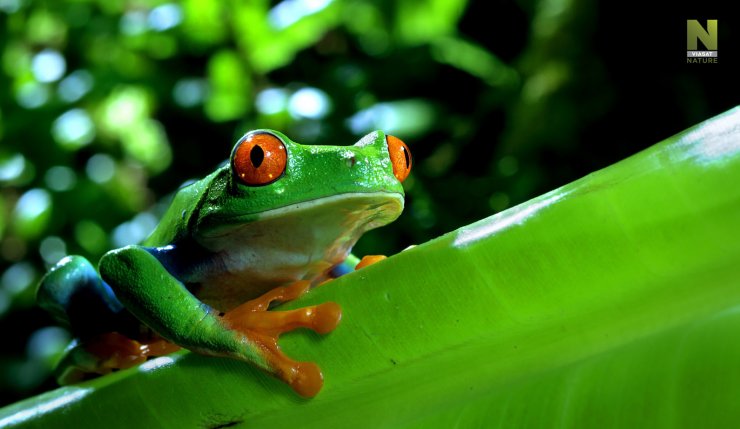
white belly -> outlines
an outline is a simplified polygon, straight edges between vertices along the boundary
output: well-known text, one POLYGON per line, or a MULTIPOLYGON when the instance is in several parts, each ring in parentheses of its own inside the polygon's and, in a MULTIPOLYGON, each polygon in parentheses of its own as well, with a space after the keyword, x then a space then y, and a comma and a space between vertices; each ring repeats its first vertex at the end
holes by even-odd
POLYGON ((201 245, 214 254, 212 268, 194 280, 198 284, 195 289, 198 298, 224 312, 273 288, 300 280, 314 281, 323 277, 327 270, 340 263, 347 257, 356 242, 365 231, 390 223, 400 214, 403 208, 403 200, 400 195, 383 193, 341 195, 303 203, 263 213, 258 220, 240 225, 224 228, 211 235, 197 238, 201 245))

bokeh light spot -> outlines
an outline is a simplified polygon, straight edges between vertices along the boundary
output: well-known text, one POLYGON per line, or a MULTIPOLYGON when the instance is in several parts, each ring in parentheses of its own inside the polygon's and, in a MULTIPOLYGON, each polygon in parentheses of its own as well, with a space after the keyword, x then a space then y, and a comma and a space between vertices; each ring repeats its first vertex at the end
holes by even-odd
POLYGON ((178 81, 173 88, 173 98, 177 104, 183 107, 192 107, 203 103, 208 93, 208 87, 207 83, 204 79, 196 78, 186 78, 178 81))
POLYGON ((21 0, 0 0, 0 10, 8 14, 12 14, 16 12, 20 9, 22 3, 21 0))
POLYGON ((134 123, 143 119, 148 115, 150 108, 147 93, 140 88, 132 87, 128 87, 119 90, 110 95, 105 105, 104 110, 103 122, 106 128, 114 132, 123 132, 130 128, 134 123))
POLYGON ((331 103, 326 93, 316 88, 302 88, 294 93, 290 98, 288 105, 289 110, 292 116, 313 119, 320 119, 326 116, 329 112, 331 103))
POLYGON ((5 159, 0 159, 0 182, 10 182, 20 178, 26 168, 27 163, 25 158, 21 153, 16 153, 5 159))
POLYGON ((260 113, 268 115, 275 114, 283 111, 287 108, 288 100, 288 95, 286 90, 278 88, 269 88, 261 91, 258 94, 255 101, 255 107, 260 113))
POLYGON ((67 254, 66 243, 61 238, 54 236, 49 236, 42 240, 39 246, 39 252, 43 260, 50 266, 55 264, 67 254))
POLYGON ((32 60, 31 69, 36 80, 43 83, 48 83, 57 81, 63 76, 66 70, 66 62, 62 54, 57 51, 49 49, 45 49, 34 56, 32 60))
POLYGON ((125 13, 121 18, 119 24, 119 29, 121 33, 130 36, 134 36, 142 34, 148 29, 148 17, 147 13, 141 10, 132 10, 125 13))
POLYGON ((33 109, 41 107, 49 100, 50 96, 49 88, 45 85, 34 82, 27 82, 19 87, 16 92, 16 99, 19 105, 27 109, 33 109))
POLYGON ((424 132, 432 125, 434 118, 434 111, 428 103, 422 100, 401 100, 392 102, 378 103, 366 109, 360 111, 348 119, 348 125, 351 131, 358 135, 377 129, 390 133, 395 133, 406 136, 417 135, 424 132))
POLYGON ((93 181, 100 184, 105 183, 112 179, 114 176, 116 167, 115 162, 111 157, 105 154, 96 154, 91 157, 86 164, 85 170, 88 177, 93 181))
POLYGON ((170 3, 168 4, 164 4, 156 7, 148 14, 148 24, 150 28, 156 31, 164 31, 172 28, 178 25, 182 20, 182 11, 179 5, 170 3))
POLYGON ((0 288, 8 294, 8 296, 16 295, 21 293, 30 287, 34 286, 36 278, 36 271, 30 263, 26 262, 19 262, 12 265, 5 271, 0 279, 0 288))
POLYGON ((123 247, 125 246, 139 243, 147 237, 154 229, 157 225, 157 219, 153 214, 144 212, 138 215, 131 220, 120 225, 114 229, 112 239, 114 247, 123 247))
POLYGON ((515 175, 518 171, 519 167, 518 161, 515 157, 511 156, 503 156, 498 162, 498 169, 501 175, 507 177, 515 175))
POLYGON ((71 335, 64 329, 59 327, 51 326, 39 329, 32 334, 27 344, 27 354, 31 359, 43 361, 52 364, 55 357, 61 353, 71 340, 71 335))
POLYGON ((52 130, 52 134, 56 141, 63 147, 67 149, 75 150, 87 145, 92 141, 95 135, 94 125, 90 117, 84 109, 73 109, 64 113, 53 123, 52 130))
POLYGON ((51 196, 45 189, 35 188, 28 191, 21 196, 16 205, 16 214, 19 218, 31 220, 38 217, 50 208, 51 204, 51 196))
POLYGON ((284 0, 269 11, 268 17, 268 21, 273 28, 278 29, 284 29, 297 22, 301 19, 305 17, 318 12, 327 7, 333 0, 284 0))
POLYGON ((55 191, 68 191, 74 187, 77 179, 76 174, 71 168, 64 166, 55 166, 47 170, 44 179, 48 188, 55 191))
POLYGON ((488 201, 489 206, 493 212, 499 212, 506 209, 510 206, 510 198, 506 193, 502 192, 494 192, 490 197, 488 201))
POLYGON ((99 254, 106 250, 108 243, 108 239, 106 231, 98 224, 90 220, 81 220, 75 227, 74 235, 78 244, 88 252, 92 254, 99 254))
POLYGON ((93 85, 93 78, 90 72, 83 70, 77 70, 62 80, 59 85, 58 89, 58 93, 61 99, 69 103, 79 100, 81 98, 91 90, 93 85))

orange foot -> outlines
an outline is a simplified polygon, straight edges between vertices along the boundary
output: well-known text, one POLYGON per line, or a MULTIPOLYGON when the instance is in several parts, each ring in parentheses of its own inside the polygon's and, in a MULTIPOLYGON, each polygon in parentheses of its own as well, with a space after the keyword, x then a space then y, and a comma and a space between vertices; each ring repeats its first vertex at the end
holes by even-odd
POLYGON ((119 369, 124 369, 132 367, 146 361, 148 357, 161 356, 171 353, 181 348, 161 338, 156 338, 146 342, 136 341, 116 332, 109 332, 87 340, 68 352, 58 366, 56 375, 60 385, 67 385, 91 378, 92 374, 103 375, 119 369))
POLYGON ((299 281, 288 286, 275 288, 260 297, 245 303, 223 315, 223 320, 228 327, 241 332, 261 349, 273 374, 288 384, 301 396, 312 397, 316 395, 323 385, 323 376, 320 369, 315 363, 294 361, 282 353, 278 345, 278 340, 281 334, 303 326, 321 334, 331 332, 338 324, 341 318, 341 309, 336 303, 330 302, 288 311, 268 311, 270 304, 274 302, 285 302, 293 300, 305 294, 310 289, 310 281, 299 281))
POLYGON ((356 266, 354 270, 358 270, 372 264, 374 264, 378 262, 387 258, 386 256, 382 255, 365 255, 356 266))
POLYGON ((141 342, 129 338, 116 332, 111 332, 99 336, 84 345, 84 349, 89 353, 98 358, 97 368, 93 371, 100 374, 107 374, 113 370, 130 368, 144 362, 150 357, 161 356, 172 353, 180 349, 180 347, 165 340, 160 338, 154 339, 148 342, 141 342))

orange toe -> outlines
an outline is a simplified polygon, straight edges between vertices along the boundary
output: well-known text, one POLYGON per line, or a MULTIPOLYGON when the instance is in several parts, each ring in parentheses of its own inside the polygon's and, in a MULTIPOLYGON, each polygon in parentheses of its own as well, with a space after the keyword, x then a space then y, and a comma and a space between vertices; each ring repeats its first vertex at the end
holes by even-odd
POLYGON ((301 396, 307 398, 314 397, 321 389, 323 385, 323 375, 319 367, 315 363, 309 362, 300 362, 295 369, 296 373, 296 377, 289 383, 292 389, 301 396))
POLYGON ((310 282, 302 281, 284 287, 280 287, 237 307, 223 315, 223 321, 230 328, 241 332, 261 350, 271 372, 287 383, 302 397, 314 397, 323 386, 323 376, 319 367, 311 362, 298 362, 284 355, 278 345, 280 335, 298 328, 308 328, 320 334, 326 334, 336 328, 341 319, 341 308, 336 303, 330 302, 286 311, 268 311, 272 302, 286 302, 300 297, 310 289, 310 282))
POLYGON ((365 255, 356 266, 354 270, 358 270, 372 264, 374 264, 378 262, 387 258, 386 256, 382 255, 365 255))

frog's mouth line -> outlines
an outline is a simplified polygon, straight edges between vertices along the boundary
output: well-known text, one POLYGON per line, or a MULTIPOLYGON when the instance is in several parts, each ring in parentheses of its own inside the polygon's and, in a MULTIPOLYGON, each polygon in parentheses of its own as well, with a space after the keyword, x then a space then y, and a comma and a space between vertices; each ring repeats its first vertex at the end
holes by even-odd
POLYGON ((362 229, 367 230, 388 224, 397 218, 404 209, 404 195, 400 193, 377 192, 365 193, 353 192, 322 197, 293 204, 273 209, 257 214, 247 214, 235 216, 225 219, 221 222, 223 226, 202 232, 202 236, 211 239, 229 235, 235 226, 269 221, 282 218, 306 216, 305 220, 313 216, 319 216, 333 211, 346 217, 355 219, 366 218, 362 229))
POLYGON ((308 210, 321 206, 330 206, 340 202, 349 204, 353 204, 355 199, 360 205, 362 200, 376 201, 375 204, 366 203, 375 208, 391 204, 397 204, 398 214, 400 214, 404 207, 404 196, 399 193, 376 192, 370 193, 347 193, 318 198, 297 203, 266 211, 257 215, 257 219, 261 220, 275 217, 279 217, 285 213, 296 213, 301 211, 308 210))

